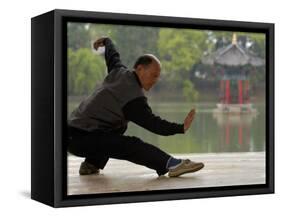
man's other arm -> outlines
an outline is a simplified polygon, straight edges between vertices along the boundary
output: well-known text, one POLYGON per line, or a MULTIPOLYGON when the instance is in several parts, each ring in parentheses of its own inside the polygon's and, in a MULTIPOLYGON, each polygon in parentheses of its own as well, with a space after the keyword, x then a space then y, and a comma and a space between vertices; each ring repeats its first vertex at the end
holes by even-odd
POLYGON ((159 135, 167 136, 177 134, 184 133, 184 124, 180 124, 174 123, 164 120, 159 117, 154 115, 150 107, 147 103, 147 101, 146 97, 139 97, 127 103, 122 109, 126 119, 131 121, 140 126, 150 131, 159 135))

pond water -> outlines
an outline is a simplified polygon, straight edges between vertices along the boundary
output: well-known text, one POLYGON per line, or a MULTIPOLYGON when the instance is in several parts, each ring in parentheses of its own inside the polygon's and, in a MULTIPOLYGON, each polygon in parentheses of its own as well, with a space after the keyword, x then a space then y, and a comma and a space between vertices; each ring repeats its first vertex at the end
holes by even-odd
MULTIPOLYGON (((178 134, 171 136, 160 136, 150 132, 130 122, 125 135, 137 136, 144 141, 154 145, 169 153, 187 154, 190 153, 208 153, 231 152, 256 152, 265 151, 265 106, 261 104, 257 105, 253 105, 257 112, 256 114, 230 115, 215 115, 212 109, 216 108, 216 103, 201 104, 171 103, 151 103, 150 105, 155 115, 172 122, 182 123, 185 117, 192 107, 196 109, 196 115, 190 128, 185 134, 178 134)), ((69 111, 71 111, 77 103, 73 102, 69 102, 69 111)))

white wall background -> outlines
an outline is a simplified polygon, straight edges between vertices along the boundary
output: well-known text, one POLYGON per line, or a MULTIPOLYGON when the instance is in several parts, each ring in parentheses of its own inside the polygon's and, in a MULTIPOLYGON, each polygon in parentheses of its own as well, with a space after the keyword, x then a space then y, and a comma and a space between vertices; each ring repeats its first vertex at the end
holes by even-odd
POLYGON ((145 0, 137 1, 121 0, 83 1, 64 0, 58 1, 53 0, 39 1, 32 0, 18 1, 12 0, 6 1, 1 1, 0 39, 0 89, 1 100, 0 113, 0 190, 0 216, 19 216, 23 215, 34 216, 107 216, 111 215, 134 216, 158 215, 163 216, 229 216, 266 216, 270 214, 277 217, 280 212, 280 167, 280 129, 281 125, 280 120, 281 101, 277 94, 281 91, 280 65, 280 44, 281 32, 280 7, 277 0, 255 1, 236 0, 232 1, 219 0, 205 1, 201 0, 185 1, 176 0, 168 1, 159 1, 145 0), (276 108, 276 132, 276 194, 272 195, 245 196, 205 199, 169 201, 163 202, 140 203, 116 205, 94 206, 59 209, 53 209, 29 199, 30 195, 30 54, 30 18, 55 8, 66 9, 113 12, 187 17, 264 22, 272 22, 276 24, 275 58, 276 108))

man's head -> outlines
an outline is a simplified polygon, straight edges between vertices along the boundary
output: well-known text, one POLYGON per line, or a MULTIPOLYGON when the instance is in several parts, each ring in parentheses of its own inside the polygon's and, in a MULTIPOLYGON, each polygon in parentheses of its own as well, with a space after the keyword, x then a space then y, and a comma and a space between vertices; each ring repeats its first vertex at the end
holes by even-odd
POLYGON ((157 57, 151 54, 146 54, 141 56, 135 61, 134 68, 139 79, 143 88, 147 91, 156 83, 160 75, 161 68, 161 64, 157 57))

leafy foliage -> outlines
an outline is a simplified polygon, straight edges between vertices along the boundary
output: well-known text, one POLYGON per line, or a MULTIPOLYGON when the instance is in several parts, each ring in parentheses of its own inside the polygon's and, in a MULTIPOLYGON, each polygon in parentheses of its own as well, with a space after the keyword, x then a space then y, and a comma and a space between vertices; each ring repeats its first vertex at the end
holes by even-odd
POLYGON ((184 83, 183 94, 186 98, 186 100, 190 102, 197 101, 199 97, 199 95, 198 91, 195 90, 193 83, 189 80, 185 80, 184 83))
MULTIPOLYGON (((227 45, 232 41, 233 32, 221 31, 209 31, 189 29, 164 28, 124 25, 95 24, 91 23, 72 23, 68 23, 68 95, 87 95, 93 91, 97 84, 103 80, 106 72, 106 68, 103 56, 94 55, 91 50, 91 42, 96 39, 102 36, 107 36, 111 38, 120 54, 123 63, 129 67, 132 67, 137 57, 145 53, 151 53, 159 57, 162 64, 161 77, 160 81, 153 90, 165 96, 165 91, 171 93, 180 93, 189 101, 194 101, 198 100, 200 91, 195 89, 200 87, 200 78, 203 82, 204 79, 195 76, 195 72, 201 68, 209 74, 205 79, 212 81, 209 77, 213 77, 212 70, 202 66, 200 61, 203 55, 213 52, 217 49, 227 45)), ((250 52, 254 53, 263 58, 265 57, 265 35, 257 33, 250 33, 236 32, 237 38, 239 44, 244 47, 250 52)), ((251 78, 251 84, 263 83, 265 76, 264 69, 257 69, 257 73, 252 73, 251 78)))
POLYGON ((90 49, 82 48, 74 52, 72 49, 68 49, 68 95, 85 95, 91 92, 99 82, 101 82, 105 75, 105 66, 104 61, 101 56, 94 55, 90 49))

